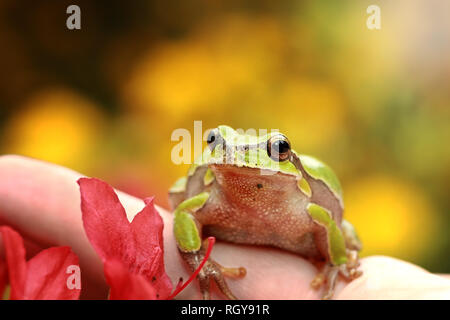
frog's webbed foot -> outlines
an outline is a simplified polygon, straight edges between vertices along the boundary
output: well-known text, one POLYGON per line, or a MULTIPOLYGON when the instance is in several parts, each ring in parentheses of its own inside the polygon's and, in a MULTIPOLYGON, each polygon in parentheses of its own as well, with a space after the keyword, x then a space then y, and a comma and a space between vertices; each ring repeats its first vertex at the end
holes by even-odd
POLYGON ((351 280, 355 279, 362 275, 362 271, 357 269, 360 265, 360 263, 358 255, 358 251, 354 250, 347 250, 347 263, 340 266, 339 265, 339 270, 340 274, 346 278, 346 279, 351 280))
POLYGON ((227 284, 224 277, 228 277, 237 278, 244 277, 246 273, 246 269, 242 267, 238 268, 227 268, 222 266, 210 258, 205 265, 203 269, 199 274, 198 279, 199 279, 200 289, 205 300, 210 299, 210 295, 209 288, 211 279, 215 281, 216 284, 219 289, 228 299, 233 300, 237 300, 236 296, 232 293, 227 284))
MULTIPOLYGON (((246 274, 246 269, 242 267, 236 268, 230 268, 224 267, 215 261, 209 258, 197 276, 199 282, 200 290, 204 300, 210 300, 210 286, 211 280, 214 280, 219 290, 230 300, 237 300, 236 296, 230 290, 225 280, 225 277, 238 278, 243 278, 246 274)), ((190 253, 182 253, 184 259, 188 264, 192 270, 195 270, 200 264, 203 259, 204 253, 201 251, 198 252, 190 253)))
POLYGON ((327 300, 333 297, 338 276, 341 275, 349 281, 357 278, 362 275, 362 271, 358 270, 359 264, 358 252, 355 250, 347 250, 347 263, 337 266, 329 264, 325 265, 324 269, 315 276, 311 283, 311 287, 315 289, 319 289, 323 285, 325 285, 325 292, 321 298, 327 300))

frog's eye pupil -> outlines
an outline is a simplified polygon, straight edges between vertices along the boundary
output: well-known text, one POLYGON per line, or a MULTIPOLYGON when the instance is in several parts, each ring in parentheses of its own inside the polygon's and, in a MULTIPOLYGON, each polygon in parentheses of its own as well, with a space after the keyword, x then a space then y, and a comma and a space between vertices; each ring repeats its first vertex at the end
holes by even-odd
POLYGON ((278 161, 284 161, 288 159, 289 158, 290 150, 291 149, 290 144, 286 137, 282 136, 277 136, 273 137, 268 141, 267 148, 268 154, 273 160, 278 161))
POLYGON ((208 135, 207 139, 207 143, 211 150, 213 150, 215 147, 217 143, 218 138, 216 133, 215 130, 212 130, 208 135))
POLYGON ((207 143, 210 144, 214 142, 215 140, 215 135, 213 131, 211 131, 208 136, 207 139, 207 143))
POLYGON ((288 151, 290 149, 289 145, 286 141, 280 140, 279 140, 275 142, 274 143, 272 146, 273 150, 274 148, 278 154, 284 153, 288 151))

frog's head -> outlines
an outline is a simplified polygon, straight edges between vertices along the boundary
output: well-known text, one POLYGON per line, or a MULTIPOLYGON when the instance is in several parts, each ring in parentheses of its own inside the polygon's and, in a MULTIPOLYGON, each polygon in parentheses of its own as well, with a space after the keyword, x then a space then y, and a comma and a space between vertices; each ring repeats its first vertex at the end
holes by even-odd
POLYGON ((222 165, 231 166, 238 168, 242 167, 259 169, 266 174, 281 173, 297 176, 301 175, 295 166, 290 160, 293 152, 290 142, 286 136, 278 132, 273 132, 263 135, 258 136, 240 133, 230 127, 222 125, 210 131, 207 140, 208 145, 203 154, 203 162, 214 165, 217 167, 222 165))
POLYGON ((323 184, 318 184, 322 191, 326 188, 332 192, 343 206, 342 191, 339 181, 332 169, 322 162, 315 158, 307 155, 301 155, 292 149, 289 141, 286 136, 278 132, 273 132, 258 136, 246 134, 242 134, 227 126, 220 126, 210 131, 207 140, 208 146, 203 153, 191 166, 188 172, 188 176, 194 175, 198 166, 205 165, 209 167, 204 177, 205 184, 215 176, 218 182, 228 179, 228 184, 236 184, 235 189, 244 192, 253 184, 259 186, 262 179, 273 186, 282 186, 294 181, 305 194, 311 195, 311 189, 307 177, 313 180, 321 180, 323 184))

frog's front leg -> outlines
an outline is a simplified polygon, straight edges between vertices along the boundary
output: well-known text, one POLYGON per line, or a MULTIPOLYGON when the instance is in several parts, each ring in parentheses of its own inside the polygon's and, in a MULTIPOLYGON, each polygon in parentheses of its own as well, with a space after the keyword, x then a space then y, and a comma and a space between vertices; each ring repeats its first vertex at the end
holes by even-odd
POLYGON ((311 287, 318 288, 326 283, 326 290, 322 298, 329 299, 333 296, 336 283, 339 273, 348 280, 352 280, 360 276, 362 272, 358 270, 359 264, 358 252, 361 248, 361 244, 352 225, 344 220, 340 229, 339 228, 328 210, 316 204, 312 203, 308 205, 307 209, 312 219, 326 229, 328 241, 328 250, 330 260, 321 272, 317 274, 311 283, 311 287))
MULTIPOLYGON (((196 213, 202 208, 208 199, 210 193, 203 192, 195 196, 186 200, 179 204, 174 213, 174 232, 178 248, 182 258, 193 272, 199 267, 204 258, 207 245, 201 239, 201 235, 202 225, 196 217, 196 213)), ((197 276, 199 283, 203 299, 210 299, 210 283, 213 279, 221 292, 229 299, 236 299, 225 281, 224 276, 235 277, 244 277, 247 271, 243 268, 226 268, 209 258, 197 276)))

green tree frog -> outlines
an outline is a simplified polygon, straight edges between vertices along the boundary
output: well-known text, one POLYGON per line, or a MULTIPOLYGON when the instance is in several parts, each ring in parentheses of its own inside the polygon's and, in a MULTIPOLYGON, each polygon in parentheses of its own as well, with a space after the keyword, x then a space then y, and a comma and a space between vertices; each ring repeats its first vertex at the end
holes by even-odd
MULTIPOLYGON (((227 126, 219 126, 209 132, 206 149, 189 169, 187 176, 176 181, 169 191, 170 204, 174 210, 174 233, 180 254, 191 270, 196 270, 205 255, 206 245, 202 240, 203 236, 213 236, 220 240, 236 243, 271 246, 292 252, 312 261, 324 262, 324 266, 310 284, 315 288, 326 287, 322 296, 325 300, 333 296, 335 285, 339 274, 350 281, 360 275, 358 253, 362 246, 352 225, 343 218, 343 201, 340 183, 333 171, 326 165, 313 157, 299 154, 291 148, 290 142, 285 135, 275 132, 260 136, 241 134, 227 126)), ((225 282, 225 277, 243 277, 246 273, 245 268, 226 268, 210 258, 197 277, 204 300, 210 298, 210 283, 213 279, 222 293, 229 299, 237 299, 225 282)))

